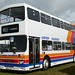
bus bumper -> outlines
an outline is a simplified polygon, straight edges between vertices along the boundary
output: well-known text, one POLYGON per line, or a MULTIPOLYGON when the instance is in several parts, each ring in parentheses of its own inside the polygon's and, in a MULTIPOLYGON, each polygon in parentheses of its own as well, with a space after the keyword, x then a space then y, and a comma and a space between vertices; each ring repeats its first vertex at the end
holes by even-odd
POLYGON ((12 70, 21 71, 28 71, 28 69, 24 67, 14 67, 4 66, 0 66, 0 69, 8 70, 12 70))

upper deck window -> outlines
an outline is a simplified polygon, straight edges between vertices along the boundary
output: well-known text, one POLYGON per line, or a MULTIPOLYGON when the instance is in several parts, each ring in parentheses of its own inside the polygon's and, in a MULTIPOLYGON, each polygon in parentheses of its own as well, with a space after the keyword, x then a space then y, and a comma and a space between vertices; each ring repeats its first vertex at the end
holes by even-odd
POLYGON ((60 23, 62 29, 64 29, 64 24, 62 20, 60 23))
POLYGON ((45 14, 41 13, 41 22, 47 24, 51 25, 51 17, 45 14))
POLYGON ((70 25, 72 33, 73 32, 75 32, 75 26, 71 25, 70 25))
POLYGON ((52 20, 53 26, 60 28, 60 21, 57 19, 52 17, 52 20))
POLYGON ((27 8, 28 13, 28 17, 29 19, 34 20, 40 22, 40 19, 39 12, 33 9, 29 8, 27 8))
POLYGON ((23 11, 25 11, 23 6, 19 6, 21 7, 15 7, 4 10, 0 12, 0 22, 1 24, 6 23, 13 22, 20 21, 24 20, 25 16, 24 18, 25 12, 23 11))
POLYGON ((65 22, 64 21, 65 30, 70 30, 69 24, 65 22))

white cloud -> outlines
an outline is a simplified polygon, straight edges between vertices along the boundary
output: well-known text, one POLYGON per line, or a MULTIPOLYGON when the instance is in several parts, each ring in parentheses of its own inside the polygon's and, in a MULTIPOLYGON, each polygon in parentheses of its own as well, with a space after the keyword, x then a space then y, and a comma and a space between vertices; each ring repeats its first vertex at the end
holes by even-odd
POLYGON ((63 19, 64 19, 69 22, 71 23, 75 23, 75 11, 69 10, 68 10, 64 12, 60 15, 58 16, 63 19))

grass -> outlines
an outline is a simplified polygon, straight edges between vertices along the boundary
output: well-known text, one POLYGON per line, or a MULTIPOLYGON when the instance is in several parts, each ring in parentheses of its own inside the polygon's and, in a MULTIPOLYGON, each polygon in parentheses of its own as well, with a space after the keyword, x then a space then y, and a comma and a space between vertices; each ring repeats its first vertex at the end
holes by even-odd
POLYGON ((37 70, 29 72, 25 72, 13 71, 4 70, 0 70, 0 75, 75 75, 75 63, 68 63, 66 64, 65 64, 57 66, 52 67, 45 71, 39 70, 37 70))

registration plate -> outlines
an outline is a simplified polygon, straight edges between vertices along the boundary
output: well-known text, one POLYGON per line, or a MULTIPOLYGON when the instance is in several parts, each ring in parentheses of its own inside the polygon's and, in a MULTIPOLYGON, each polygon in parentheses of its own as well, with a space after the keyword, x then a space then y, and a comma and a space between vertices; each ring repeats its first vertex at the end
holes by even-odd
POLYGON ((10 69, 10 70, 14 68, 12 67, 6 67, 6 69, 10 69))
POLYGON ((4 67, 5 66, 0 66, 0 69, 3 69, 4 67))

